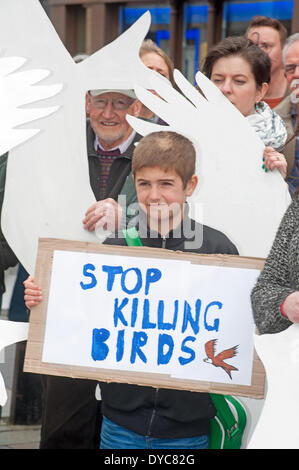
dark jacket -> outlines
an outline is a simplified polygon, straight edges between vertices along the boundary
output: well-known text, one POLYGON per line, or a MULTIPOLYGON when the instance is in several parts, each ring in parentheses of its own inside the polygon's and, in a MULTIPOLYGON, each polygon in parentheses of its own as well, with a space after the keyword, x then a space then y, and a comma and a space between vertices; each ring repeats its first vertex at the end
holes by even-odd
MULTIPOLYGON (((128 205, 136 201, 136 194, 131 172, 131 164, 133 152, 136 144, 141 138, 140 134, 136 134, 134 140, 125 152, 115 159, 111 167, 104 197, 104 199, 111 198, 117 201, 119 194, 126 194, 128 205)), ((100 198, 101 162, 94 148, 95 134, 90 124, 90 120, 87 120, 87 147, 89 168, 90 184, 97 202, 100 198)))
MULTIPOLYGON (((166 389, 157 389, 150 387, 116 383, 101 383, 102 401, 102 414, 115 423, 142 435, 146 435, 159 438, 180 438, 208 434, 210 419, 215 416, 215 409, 209 394, 205 393, 166 389)), ((156 238, 150 237, 149 231, 141 237, 142 245, 150 247, 162 247, 167 249, 210 254, 238 254, 237 250, 227 237, 220 232, 209 227, 200 225, 186 215, 184 221, 187 228, 190 221, 190 229, 178 238, 174 235, 180 231, 170 232, 165 240, 156 233, 156 238), (200 239, 203 234, 201 246, 186 249, 186 242, 191 242, 195 232, 200 239)), ((123 237, 107 238, 104 244, 127 245, 123 237)))
MULTIPOLYGON (((4 271, 10 267, 15 266, 18 262, 18 260, 9 246, 3 234, 0 228, 0 296, 5 292, 5 278, 4 271)), ((6 173, 7 165, 8 153, 0 156, 0 213, 1 215, 4 196, 6 173)))

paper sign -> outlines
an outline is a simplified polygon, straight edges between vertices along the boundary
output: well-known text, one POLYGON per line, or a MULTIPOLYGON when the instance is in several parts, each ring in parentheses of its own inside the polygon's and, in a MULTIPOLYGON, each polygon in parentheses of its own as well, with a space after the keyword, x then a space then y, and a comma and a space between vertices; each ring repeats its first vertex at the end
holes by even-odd
MULTIPOLYGON (((30 330, 25 362, 25 370, 61 375, 127 382, 153 385, 160 382, 162 387, 192 389, 219 388, 227 390, 237 386, 239 395, 245 392, 249 397, 256 384, 256 376, 252 366, 258 361, 254 355, 253 335, 254 327, 250 304, 250 292, 257 278, 261 261, 226 255, 201 255, 173 252, 160 249, 110 246, 45 239, 39 245, 47 251, 41 250, 36 276, 37 283, 39 272, 44 277, 38 282, 49 294, 38 308, 31 311, 30 330), (50 274, 45 275, 50 261, 50 274), (36 312, 42 307, 43 314, 36 312)), ((259 376, 259 393, 263 382, 259 376)))

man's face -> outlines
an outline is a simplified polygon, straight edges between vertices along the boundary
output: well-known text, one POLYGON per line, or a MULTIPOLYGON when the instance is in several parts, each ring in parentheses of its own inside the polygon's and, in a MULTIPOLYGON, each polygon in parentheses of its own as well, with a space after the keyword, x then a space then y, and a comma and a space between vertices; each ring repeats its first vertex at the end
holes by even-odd
POLYGON ((286 77, 290 90, 295 93, 291 95, 294 97, 294 102, 299 102, 299 40, 291 45, 287 51, 285 58, 285 65, 284 65, 286 77))
POLYGON ((123 142, 128 138, 132 131, 132 129, 126 119, 126 115, 129 114, 138 117, 141 109, 142 105, 138 100, 134 100, 123 94, 114 92, 108 92, 100 95, 94 96, 87 94, 86 101, 86 110, 90 118, 91 126, 98 138, 103 148, 108 149, 115 147, 123 142))
POLYGON ((260 47, 263 51, 267 53, 271 60, 271 74, 282 67, 282 50, 279 32, 271 27, 265 26, 260 26, 258 27, 254 27, 249 30, 247 35, 249 39, 250 39, 260 47))

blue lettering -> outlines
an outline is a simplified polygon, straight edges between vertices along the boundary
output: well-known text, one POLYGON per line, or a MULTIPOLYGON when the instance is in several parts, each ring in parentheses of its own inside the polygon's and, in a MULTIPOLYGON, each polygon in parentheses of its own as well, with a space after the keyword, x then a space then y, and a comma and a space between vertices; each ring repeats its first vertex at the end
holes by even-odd
POLYGON ((115 276, 116 274, 120 274, 123 272, 123 268, 120 266, 113 266, 103 265, 102 267, 102 271, 108 273, 107 280, 107 291, 111 291, 113 287, 115 276))
POLYGON ((88 270, 94 271, 95 270, 95 266, 92 264, 85 264, 83 267, 83 275, 91 278, 91 280, 89 284, 85 284, 82 282, 80 282, 80 285, 83 290, 90 289, 96 286, 97 282, 96 278, 94 275, 94 274, 88 272, 88 270))
POLYGON ((135 327, 136 322, 137 318, 138 300, 138 298, 133 298, 132 304, 131 321, 131 327, 135 327))
POLYGON ((156 328, 156 324, 151 322, 150 321, 149 316, 150 312, 150 308, 149 299, 144 299, 143 310, 143 316, 142 325, 142 329, 151 329, 156 328))
POLYGON ((146 333, 142 332, 137 332, 135 331, 133 335, 132 346, 130 360, 131 364, 134 364, 136 360, 136 355, 138 355, 141 360, 145 363, 147 362, 147 359, 145 355, 141 349, 147 342, 148 337, 146 333))
POLYGON ((145 290, 145 295, 148 295, 150 284, 156 282, 160 280, 162 275, 160 270, 155 268, 150 268, 146 271, 145 290))
POLYGON ((192 336, 187 336, 182 342, 181 350, 186 353, 191 355, 190 356, 189 358, 179 357, 179 361, 181 365, 185 365, 191 362, 195 359, 195 354, 194 350, 185 345, 189 341, 195 342, 196 338, 192 336))
POLYGON ((199 327, 199 320, 201 305, 201 300, 197 299, 195 306, 195 319, 193 319, 192 314, 191 307, 187 301, 184 302, 184 312, 182 328, 182 333, 184 333, 188 327, 188 323, 190 323, 191 328, 192 328, 195 335, 198 334, 200 328, 199 327))
POLYGON ((117 342, 116 361, 119 362, 123 358, 124 350, 124 334, 125 330, 120 330, 118 331, 117 342))
POLYGON ((172 356, 174 347, 174 343, 173 338, 169 335, 165 334, 161 334, 159 335, 158 344, 158 357, 157 359, 158 365, 163 364, 168 364, 172 356), (166 352, 164 352, 164 346, 168 346, 166 347, 168 348, 166 352))
POLYGON ((174 300, 174 309, 173 322, 171 323, 165 322, 164 324, 164 301, 160 300, 158 304, 158 329, 164 330, 168 330, 172 329, 175 330, 177 322, 178 312, 178 300, 174 300))
POLYGON ((92 336, 92 350, 91 355, 94 361, 100 361, 105 360, 109 352, 109 347, 105 343, 109 337, 110 336, 110 332, 106 329, 102 328, 103 329, 93 329, 92 336))
POLYGON ((114 302, 114 312, 113 316, 114 320, 114 325, 116 328, 118 324, 118 320, 120 320, 123 324, 124 326, 128 326, 128 323, 123 315, 122 310, 128 303, 128 298, 124 298, 121 303, 122 304, 118 305, 119 301, 119 300, 117 297, 114 302))
POLYGON ((217 317, 214 321, 213 325, 209 325, 207 322, 207 316, 209 308, 215 305, 220 309, 221 309, 223 304, 222 303, 217 301, 212 301, 214 302, 210 302, 207 306, 204 313, 204 325, 206 330, 209 331, 218 331, 219 329, 219 323, 220 321, 217 317))
POLYGON ((121 279, 121 286, 124 292, 125 292, 128 294, 136 294, 141 289, 142 283, 142 276, 141 272, 139 268, 130 268, 123 272, 121 279), (127 288, 125 284, 125 279, 128 272, 133 271, 136 273, 137 280, 136 278, 136 284, 134 288, 130 289, 127 288))

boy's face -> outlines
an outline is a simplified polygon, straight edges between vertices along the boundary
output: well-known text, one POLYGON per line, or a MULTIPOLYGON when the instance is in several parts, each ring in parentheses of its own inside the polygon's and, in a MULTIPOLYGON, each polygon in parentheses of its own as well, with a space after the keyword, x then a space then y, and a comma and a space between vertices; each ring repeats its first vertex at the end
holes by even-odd
POLYGON ((147 215, 148 225, 153 229, 159 231, 162 235, 166 234, 177 226, 182 221, 184 204, 187 197, 191 196, 197 184, 197 176, 193 175, 184 189, 183 185, 183 181, 176 171, 171 169, 167 170, 160 167, 144 167, 135 173, 135 183, 138 200, 140 205, 147 215))

